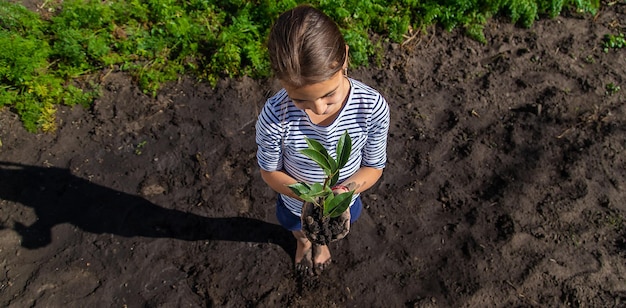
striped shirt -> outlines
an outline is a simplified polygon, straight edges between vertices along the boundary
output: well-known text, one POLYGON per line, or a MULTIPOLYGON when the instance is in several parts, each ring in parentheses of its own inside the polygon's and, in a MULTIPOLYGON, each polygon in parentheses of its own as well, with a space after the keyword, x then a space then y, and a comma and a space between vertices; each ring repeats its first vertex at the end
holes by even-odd
MULTIPOLYGON (((350 177, 362 166, 366 166, 381 169, 385 167, 387 138, 389 126, 389 107, 384 98, 374 89, 354 79, 349 79, 351 84, 349 96, 346 103, 335 120, 329 126, 322 126, 312 123, 305 111, 296 108, 284 88, 267 100, 258 118, 256 125, 257 158, 260 168, 266 171, 284 171, 298 181, 307 183, 324 182, 325 174, 319 165, 298 151, 308 148, 305 137, 317 140, 323 145, 331 156, 336 159, 336 146, 342 134, 347 131, 352 141, 352 151, 348 162, 339 172, 339 183, 350 177)), ((301 213, 302 201, 283 195, 279 195, 288 209, 298 217, 301 213)))

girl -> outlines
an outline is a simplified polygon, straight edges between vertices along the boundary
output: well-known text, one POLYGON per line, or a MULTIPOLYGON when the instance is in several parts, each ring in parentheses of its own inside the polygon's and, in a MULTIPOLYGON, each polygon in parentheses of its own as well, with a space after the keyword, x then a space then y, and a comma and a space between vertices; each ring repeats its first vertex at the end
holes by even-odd
POLYGON ((386 148, 389 123, 389 109, 385 100, 378 92, 362 83, 346 76, 348 61, 348 48, 336 24, 324 13, 310 6, 300 5, 282 14, 271 29, 268 44, 272 70, 283 88, 266 102, 256 124, 257 157, 263 180, 279 194, 277 200, 277 217, 281 225, 292 232, 297 241, 295 260, 296 271, 300 273, 320 273, 331 261, 330 249, 325 245, 313 245, 303 233, 300 217, 303 203, 287 186, 299 182, 314 183, 323 181, 324 172, 317 164, 298 151, 307 148, 305 136, 321 142, 329 152, 334 154, 339 137, 347 131, 352 140, 353 146, 349 161, 341 171, 338 183, 332 190, 337 194, 354 189, 355 193, 350 209, 343 214, 353 223, 359 217, 362 207, 359 194, 374 185, 381 176, 386 162, 386 148))

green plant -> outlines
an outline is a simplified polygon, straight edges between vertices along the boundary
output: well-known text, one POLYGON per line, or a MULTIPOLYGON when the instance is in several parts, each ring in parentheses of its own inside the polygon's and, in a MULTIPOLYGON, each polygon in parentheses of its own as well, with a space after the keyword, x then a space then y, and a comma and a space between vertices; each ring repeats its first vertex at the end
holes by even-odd
POLYGON ((618 35, 608 34, 605 35, 603 39, 603 45, 602 43, 603 50, 606 54, 611 49, 620 49, 626 47, 626 38, 624 34, 625 33, 619 33, 618 35))
POLYGON ((615 85, 614 83, 610 83, 605 86, 606 92, 608 95, 612 95, 615 94, 621 90, 619 89, 621 89, 619 85, 615 85))
POLYGON ((137 155, 141 155, 142 153, 143 148, 146 146, 147 142, 148 141, 144 141, 146 140, 142 141, 138 144, 136 145, 134 153, 137 155))
POLYGON ((87 105, 92 101, 95 94, 81 89, 71 84, 69 78, 75 78, 84 73, 90 67, 86 65, 71 66, 70 61, 66 61, 54 55, 67 48, 67 54, 76 58, 80 62, 83 57, 81 51, 76 51, 76 40, 80 35, 68 30, 58 34, 56 40, 52 39, 47 35, 50 31, 49 23, 43 20, 36 14, 21 6, 1 1, 0 6, 0 107, 4 105, 11 107, 20 117, 26 129, 32 132, 39 130, 48 131, 54 131, 56 127, 55 118, 56 104, 64 104, 68 105, 83 104, 88 101, 87 105), (60 46, 60 41, 69 42, 67 45, 60 46))
POLYGON ((321 143, 313 139, 306 138, 308 148, 301 150, 301 153, 315 161, 324 171, 326 177, 323 183, 315 183, 311 184, 300 182, 288 186, 295 194, 305 201, 309 202, 322 209, 323 215, 332 218, 340 216, 350 205, 354 191, 345 192, 335 196, 331 188, 337 183, 339 176, 339 171, 347 162, 349 158, 352 146, 351 139, 346 131, 339 139, 336 149, 336 160, 331 156, 321 143))
MULTIPOLYGON (((163 83, 178 79, 181 74, 188 74, 215 85, 220 78, 233 78, 247 75, 255 79, 270 76, 269 59, 264 43, 273 22, 281 13, 305 1, 297 0, 234 0, 66 0, 46 2, 53 13, 43 16, 27 10, 24 6, 0 0, 0 107, 7 106, 17 113, 29 132, 44 129, 53 130, 54 110, 49 104, 89 105, 98 94, 85 80, 103 69, 122 70, 131 74, 143 92, 155 96, 163 83)), ((350 63, 355 66, 367 66, 371 63, 381 63, 382 44, 389 41, 399 43, 406 39, 410 29, 425 34, 434 24, 449 30, 460 27, 471 37, 483 43, 487 42, 483 32, 484 26, 491 17, 497 15, 508 17, 512 22, 528 27, 541 16, 556 17, 563 10, 578 13, 595 13, 600 4, 597 0, 401 0, 313 0, 308 3, 322 10, 337 22, 350 48, 350 63)), ((605 49, 624 47, 624 34, 608 35, 605 39, 605 49)))

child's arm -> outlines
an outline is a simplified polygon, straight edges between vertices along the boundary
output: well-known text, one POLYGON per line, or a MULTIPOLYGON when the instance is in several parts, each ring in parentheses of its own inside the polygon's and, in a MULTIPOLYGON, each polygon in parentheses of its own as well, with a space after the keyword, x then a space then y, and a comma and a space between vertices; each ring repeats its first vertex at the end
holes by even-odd
POLYGON ((288 185, 294 184, 298 182, 294 178, 282 171, 266 171, 261 168, 261 175, 264 181, 275 191, 281 194, 297 199, 301 199, 292 192, 288 185))
POLYGON ((357 193, 361 193, 370 188, 379 180, 382 175, 383 169, 378 169, 366 166, 362 166, 359 170, 341 184, 346 187, 350 190, 354 190, 356 194, 357 193))

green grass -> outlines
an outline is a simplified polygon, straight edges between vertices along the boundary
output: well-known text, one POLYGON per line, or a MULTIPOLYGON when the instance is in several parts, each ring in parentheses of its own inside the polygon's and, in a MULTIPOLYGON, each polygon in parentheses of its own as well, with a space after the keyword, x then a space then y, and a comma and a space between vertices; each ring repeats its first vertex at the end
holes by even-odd
MULTIPOLYGON (((262 78, 270 75, 268 56, 264 44, 272 23, 279 14, 303 1, 278 0, 235 1, 213 0, 66 0, 53 9, 52 17, 41 16, 15 4, 0 1, 0 107, 7 106, 18 114, 29 131, 53 131, 55 105, 89 105, 98 94, 98 83, 90 81, 90 76, 106 68, 128 71, 146 94, 155 95, 164 82, 175 80, 182 74, 189 74, 215 85, 219 78, 245 76, 262 78)), ((537 18, 558 16, 564 10, 582 14, 595 14, 600 0, 555 0, 551 1, 503 0, 420 1, 416 0, 384 1, 380 0, 321 0, 308 2, 324 11, 338 22, 350 48, 351 64, 363 66, 375 61, 381 41, 374 42, 370 39, 375 32, 383 41, 402 42, 410 29, 425 31, 434 24, 449 30, 460 28, 465 30, 467 35, 486 44, 483 29, 485 23, 494 16, 508 17, 511 22, 524 27, 531 27, 537 18)))

